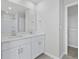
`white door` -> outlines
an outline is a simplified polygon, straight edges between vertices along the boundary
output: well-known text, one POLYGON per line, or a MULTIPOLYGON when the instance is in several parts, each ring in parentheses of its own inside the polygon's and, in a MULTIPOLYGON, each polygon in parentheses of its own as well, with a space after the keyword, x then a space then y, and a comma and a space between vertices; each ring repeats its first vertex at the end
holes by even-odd
POLYGON ((8 51, 8 49, 4 51, 2 51, 2 58, 0 59, 19 59, 18 54, 18 49, 16 48, 12 48, 14 49, 9 49, 8 51))
POLYGON ((31 59, 31 45, 29 44, 25 44, 20 47, 20 51, 19 58, 22 59, 31 59))

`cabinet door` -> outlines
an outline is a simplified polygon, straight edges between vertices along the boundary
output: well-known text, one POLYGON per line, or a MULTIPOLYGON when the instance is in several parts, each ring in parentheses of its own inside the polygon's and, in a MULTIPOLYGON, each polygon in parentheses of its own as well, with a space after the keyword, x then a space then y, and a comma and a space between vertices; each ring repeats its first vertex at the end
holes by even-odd
POLYGON ((38 56, 42 53, 44 52, 44 37, 38 36, 40 37, 36 37, 32 39, 32 59, 36 58, 38 56))
POLYGON ((2 59, 19 59, 18 55, 18 51, 17 48, 13 48, 15 49, 11 49, 7 50, 9 49, 2 51, 2 59))
POLYGON ((20 59, 31 59, 31 44, 25 44, 21 46, 20 49, 20 56, 19 54, 20 59))

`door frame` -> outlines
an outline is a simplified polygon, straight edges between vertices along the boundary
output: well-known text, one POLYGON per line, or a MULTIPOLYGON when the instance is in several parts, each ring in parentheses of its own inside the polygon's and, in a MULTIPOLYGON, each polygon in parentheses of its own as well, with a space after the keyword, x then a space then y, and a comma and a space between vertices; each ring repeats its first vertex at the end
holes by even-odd
POLYGON ((68 8, 70 7, 78 4, 78 2, 75 2, 65 5, 65 30, 64 28, 65 34, 65 54, 68 55, 68 8))

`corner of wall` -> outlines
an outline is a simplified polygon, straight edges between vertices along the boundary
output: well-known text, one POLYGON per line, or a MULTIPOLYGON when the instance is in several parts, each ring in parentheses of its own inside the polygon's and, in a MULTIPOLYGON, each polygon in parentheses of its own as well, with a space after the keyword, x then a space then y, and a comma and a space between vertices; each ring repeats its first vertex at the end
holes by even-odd
POLYGON ((66 53, 64 51, 59 58, 60 59, 62 59, 65 54, 66 56, 66 53))

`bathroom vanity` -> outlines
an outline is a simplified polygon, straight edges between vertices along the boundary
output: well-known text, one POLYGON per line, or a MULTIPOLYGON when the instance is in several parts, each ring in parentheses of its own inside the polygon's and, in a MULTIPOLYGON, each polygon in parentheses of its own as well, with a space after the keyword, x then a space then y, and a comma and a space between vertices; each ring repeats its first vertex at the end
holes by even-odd
POLYGON ((34 34, 29 34, 31 35, 23 34, 22 36, 14 37, 6 37, 8 38, 3 37, 2 40, 2 59, 34 59, 44 52, 44 47, 45 37, 44 33, 38 33, 34 34))
POLYGON ((36 12, 33 6, 31 9, 30 6, 26 5, 26 2, 25 4, 23 3, 24 4, 20 3, 23 1, 18 1, 14 0, 16 1, 12 0, 14 1, 10 0, 12 1, 8 0, 1 0, 2 2, 1 7, 2 5, 1 12, 1 24, 2 22, 1 29, 1 45, 2 43, 1 48, 2 59, 34 59, 40 55, 40 54, 44 53, 44 46, 45 38, 45 34, 41 32, 40 33, 36 33, 40 31, 37 30, 37 20, 36 16, 37 16, 35 12, 36 12), (31 34, 28 34, 29 33, 31 34))

